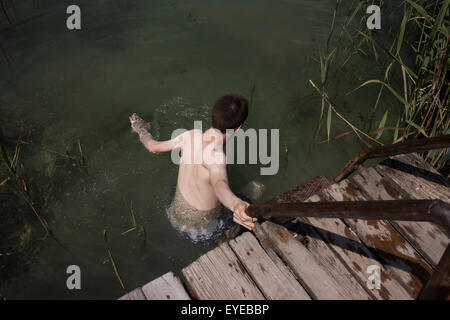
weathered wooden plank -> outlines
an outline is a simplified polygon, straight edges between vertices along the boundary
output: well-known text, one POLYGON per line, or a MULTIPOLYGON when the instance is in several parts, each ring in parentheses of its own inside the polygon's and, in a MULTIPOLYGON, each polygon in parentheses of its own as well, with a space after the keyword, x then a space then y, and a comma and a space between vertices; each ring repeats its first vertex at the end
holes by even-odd
POLYGON ((147 300, 141 288, 136 288, 136 289, 123 296, 118 299, 120 300, 147 300))
POLYGON ((297 280, 291 275, 287 274, 275 264, 265 251, 260 245, 256 238, 249 232, 245 233, 229 242, 229 244, 253 279, 267 299, 288 300, 310 300, 309 296, 297 280))
MULTIPOLYGON (((326 251, 330 258, 326 260, 318 261, 316 256, 294 237, 285 227, 269 222, 264 222, 256 233, 265 246, 270 246, 280 255, 294 273, 303 286, 312 298, 317 299, 370 299, 369 295, 352 276, 348 271, 338 275, 343 270, 337 266, 341 262, 331 253, 326 251)), ((325 257, 322 254, 321 258, 325 257)))
POLYGON ((255 235, 256 233, 258 239, 263 239, 260 243, 261 246, 265 251, 271 259, 277 266, 280 270, 283 273, 289 278, 296 279, 296 277, 294 273, 281 259, 277 254, 275 251, 273 246, 269 239, 266 237, 259 223, 256 223, 257 228, 255 230, 255 235))
POLYGON ((332 184, 333 183, 323 176, 318 176, 297 187, 282 194, 265 203, 277 203, 298 202, 302 202, 304 201, 313 195, 319 192, 332 184))
MULTIPOLYGON (((413 299, 407 291, 397 280, 393 279, 390 273, 376 258, 350 229, 339 219, 318 219, 311 218, 307 219, 295 219, 297 226, 303 226, 299 231, 311 247, 316 247, 319 249, 311 251, 320 254, 327 252, 319 247, 325 245, 316 232, 317 231, 339 257, 344 262, 339 266, 345 266, 360 282, 365 287, 368 275, 366 272, 368 267, 372 265, 376 265, 380 267, 380 273, 383 280, 380 289, 373 289, 365 288, 377 299, 413 299), (311 229, 305 230, 304 223, 310 224, 316 227, 316 231, 311 231, 311 229)), ((315 202, 321 200, 319 196, 315 195, 305 198, 305 192, 301 192, 298 196, 295 192, 296 188, 268 202, 269 203, 302 202, 301 201, 315 202)), ((320 191, 331 185, 330 181, 317 176, 315 185, 320 185, 320 191)), ((323 260, 327 259, 325 254, 323 260)))
POLYGON ((428 179, 447 186, 450 187, 450 182, 444 177, 417 153, 412 153, 408 154, 403 154, 390 157, 390 159, 399 161, 410 165, 416 168, 421 169, 428 171, 421 175, 425 175, 428 179))
MULTIPOLYGON (((431 267, 426 263, 416 251, 392 226, 387 220, 373 220, 345 219, 346 223, 357 233, 359 237, 369 248, 371 247, 384 264, 397 279, 401 281, 412 295, 416 297, 427 280, 432 271, 431 267)), ((331 200, 338 201, 362 201, 366 200, 362 193, 355 187, 350 184, 347 180, 343 180, 339 184, 335 184, 323 191, 323 194, 331 200)))
POLYGON ((375 299, 376 297, 370 294, 366 288, 366 284, 358 279, 352 270, 346 265, 335 251, 330 248, 313 227, 309 224, 297 224, 297 233, 293 236, 304 245, 321 264, 327 267, 327 270, 331 275, 342 286, 343 294, 349 299, 375 299))
POLYGON ((264 249, 268 255, 281 271, 289 278, 296 279, 294 272, 286 265, 276 253, 270 245, 268 242, 269 245, 264 245, 264 243, 261 243, 261 245, 264 249))
POLYGON ((247 272, 231 249, 228 244, 224 243, 218 247, 208 252, 182 270, 182 274, 185 279, 185 282, 190 292, 195 298, 205 300, 213 299, 224 300, 237 300, 248 299, 261 300, 265 298, 256 286, 247 272))
MULTIPOLYGON (((332 184, 333 183, 323 176, 318 176, 303 184, 278 196, 271 200, 266 202, 267 204, 276 203, 298 202, 302 202, 304 201, 313 195, 319 192, 332 184)), ((275 222, 281 223, 285 223, 293 219, 291 218, 278 218, 275 222)))
POLYGON ((380 175, 387 178, 393 182, 406 197, 414 199, 440 199, 447 202, 450 202, 450 188, 448 182, 417 155, 412 154, 410 155, 404 155, 393 157, 380 163, 376 168, 376 169, 380 175))
POLYGON ((142 291, 144 294, 147 300, 190 300, 190 298, 183 286, 181 282, 172 272, 168 272, 162 276, 148 283, 142 287, 142 291))
MULTIPOLYGON (((450 240, 446 234, 435 224, 428 222, 394 221, 390 221, 425 258, 428 262, 434 266, 438 263, 450 240)), ((400 192, 396 190, 397 186, 392 184, 388 179, 379 175, 376 170, 372 168, 368 168, 353 177, 353 181, 364 193, 369 198, 375 200, 397 200, 406 198, 400 192)))
MULTIPOLYGON (((359 280, 365 286, 368 279, 367 267, 375 265, 380 268, 381 285, 380 289, 366 287, 376 299, 381 299, 385 300, 390 299, 412 299, 412 297, 408 292, 391 274, 377 259, 371 251, 363 244, 355 233, 340 219, 324 219, 309 218, 305 219, 297 219, 296 221, 299 226, 303 226, 299 233, 307 234, 311 231, 305 230, 303 224, 308 223, 312 225, 327 243, 340 257, 347 267, 359 280)), ((317 202, 322 200, 319 195, 314 195, 307 200, 307 202, 317 202)))

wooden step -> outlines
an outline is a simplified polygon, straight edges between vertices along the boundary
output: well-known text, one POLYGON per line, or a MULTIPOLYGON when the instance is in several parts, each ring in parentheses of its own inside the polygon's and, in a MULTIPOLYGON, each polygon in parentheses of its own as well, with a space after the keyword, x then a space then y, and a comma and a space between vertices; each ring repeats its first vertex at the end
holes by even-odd
POLYGON ((261 246, 256 238, 249 232, 245 232, 240 236, 230 241, 229 244, 261 291, 267 299, 286 300, 311 300, 305 290, 290 272, 286 272, 286 268, 280 268, 280 264, 273 261, 271 258, 261 246))
POLYGON ((178 277, 175 276, 172 272, 168 272, 162 276, 150 282, 142 287, 142 290, 147 300, 190 300, 189 296, 178 277))
POLYGON ((257 236, 263 245, 272 249, 278 254, 294 273, 298 280, 313 299, 371 299, 371 297, 360 284, 342 264, 335 254, 320 240, 316 242, 312 241, 310 245, 311 250, 293 236, 295 236, 284 227, 267 221, 258 227, 257 236))
POLYGON ((119 300, 147 300, 141 288, 139 287, 132 291, 127 294, 126 294, 119 298, 119 300))
MULTIPOLYGON (((376 168, 376 172, 372 169, 367 172, 364 177, 355 177, 354 180, 373 199, 440 199, 447 202, 450 202, 450 184, 435 170, 417 154, 409 154, 392 157, 388 160, 381 162, 376 168)), ((438 225, 428 222, 396 222, 394 223, 405 236, 420 252, 432 266, 436 266, 446 248, 450 242, 448 235, 438 225)))
POLYGON ((273 199, 267 202, 268 204, 273 203, 277 203, 302 202, 304 201, 313 195, 318 193, 332 184, 332 182, 323 176, 318 176, 302 184, 293 189, 281 194, 273 199))
POLYGON ((119 298, 119 300, 190 300, 189 296, 178 277, 175 276, 172 272, 168 272, 162 276, 157 278, 143 286, 138 288, 119 298))
POLYGON ((255 284, 253 280, 227 243, 225 243, 203 255, 198 259, 188 266, 182 269, 182 274, 189 291, 194 298, 204 300, 218 299, 219 300, 263 300, 264 296, 255 284))
MULTIPOLYGON (((404 287, 416 298, 423 286, 427 282, 432 271, 432 269, 410 243, 403 238, 387 220, 374 220, 344 219, 345 223, 355 232, 365 245, 371 249, 385 266, 390 270, 392 275, 403 283, 404 287)), ((345 179, 338 184, 335 184, 323 191, 323 195, 329 200, 340 201, 363 201, 367 200, 360 190, 359 190, 345 179)))
MULTIPOLYGON (((323 176, 318 176, 302 184, 293 189, 282 194, 267 202, 268 204, 273 203, 277 203, 302 202, 304 201, 313 195, 318 193, 332 184, 332 182, 323 176)), ((291 218, 280 218, 275 221, 281 223, 285 223, 293 219, 291 218)))
MULTIPOLYGON (((295 220, 299 234, 309 234, 302 225, 312 225, 317 232, 339 257, 344 262, 348 269, 366 288, 376 299, 381 299, 385 300, 392 299, 412 299, 412 295, 408 291, 399 281, 392 277, 391 272, 385 268, 373 252, 368 249, 361 241, 354 231, 353 231, 340 219, 301 218, 295 220), (367 271, 369 267, 374 265, 380 268, 381 285, 380 289, 373 288, 371 289, 366 285, 369 275, 367 271)), ((329 200, 325 195, 314 195, 306 201, 309 202, 316 202, 329 200)), ((317 237, 308 237, 309 242, 314 241, 317 237)))

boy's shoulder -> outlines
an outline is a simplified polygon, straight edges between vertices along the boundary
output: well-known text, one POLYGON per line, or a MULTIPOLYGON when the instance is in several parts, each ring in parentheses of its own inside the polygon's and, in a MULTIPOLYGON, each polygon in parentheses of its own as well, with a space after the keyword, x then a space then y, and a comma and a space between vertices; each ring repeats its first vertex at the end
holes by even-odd
POLYGON ((191 144, 195 139, 196 137, 200 137, 201 140, 201 137, 202 131, 198 129, 190 129, 192 130, 187 130, 181 133, 174 138, 177 142, 176 147, 181 147, 181 148, 191 144))

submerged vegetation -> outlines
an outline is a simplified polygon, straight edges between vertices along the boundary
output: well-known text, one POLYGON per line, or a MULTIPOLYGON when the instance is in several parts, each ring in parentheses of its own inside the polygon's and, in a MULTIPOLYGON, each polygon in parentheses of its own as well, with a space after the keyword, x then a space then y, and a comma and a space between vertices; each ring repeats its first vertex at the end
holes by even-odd
POLYGON ((133 205, 133 201, 131 200, 129 206, 125 198, 124 196, 123 199, 124 204, 127 208, 129 213, 132 226, 132 227, 121 233, 124 235, 132 231, 136 230, 137 227, 135 219, 133 205))
MULTIPOLYGON (((54 218, 46 209, 46 198, 48 197, 50 180, 45 185, 35 185, 35 179, 36 171, 30 167, 30 162, 24 161, 35 151, 47 153, 53 156, 55 161, 59 159, 68 160, 73 167, 77 167, 81 174, 87 174, 87 164, 81 142, 77 140, 76 145, 64 152, 53 150, 32 141, 30 130, 25 135, 21 129, 19 136, 13 139, 0 134, 0 195, 9 201, 2 203, 3 208, 14 208, 14 210, 3 212, 10 223, 1 227, 15 226, 8 234, 3 234, 9 241, 3 242, 0 251, 0 257, 7 262, 8 270, 13 266, 23 266, 30 263, 33 257, 29 250, 33 249, 37 254, 40 250, 33 239, 42 239, 51 238, 70 254, 68 247, 59 240, 48 221, 54 218), (45 237, 34 236, 33 217, 28 214, 33 213, 45 231, 45 237), (24 251, 28 252, 28 256, 21 256, 24 251), (23 211, 23 216, 18 214, 23 211), (18 261, 12 261, 13 257, 18 261)), ((134 202, 123 197, 123 203, 129 214, 131 226, 120 234, 124 236, 136 230, 137 243, 132 247, 138 250, 138 258, 142 261, 145 257, 146 235, 144 227, 137 225, 135 215, 134 202)), ((119 273, 118 265, 112 254, 107 229, 104 229, 103 235, 108 259, 118 280, 123 294, 128 292, 119 273)), ((50 169, 49 180, 55 179, 50 169)), ((7 265, 0 265, 1 270, 7 265)), ((7 277, 6 272, 1 275, 7 277)))
POLYGON ((30 138, 31 133, 28 131, 27 138, 23 138, 22 130, 17 140, 8 139, 4 139, 3 135, 0 136, 0 185, 2 193, 7 192, 14 194, 22 199, 32 211, 45 231, 45 235, 50 237, 56 241, 60 246, 67 250, 69 249, 59 241, 49 224, 46 217, 40 211, 39 206, 34 198, 42 196, 37 192, 32 193, 33 188, 29 182, 26 166, 21 160, 22 146, 24 145, 35 146, 45 151, 75 162, 81 171, 86 162, 84 158, 80 141, 77 142, 77 146, 80 153, 79 157, 72 156, 67 150, 65 154, 47 148, 39 147, 32 142, 30 138), (14 152, 11 157, 4 144, 6 140, 11 143, 14 143, 14 152))
MULTIPOLYGON (((310 80, 311 84, 322 97, 321 112, 315 135, 317 140, 323 122, 326 121, 326 130, 327 138, 324 142, 354 133, 364 143, 368 146, 399 142, 409 139, 450 134, 450 114, 448 108, 448 99, 449 93, 448 78, 449 54, 448 50, 449 38, 448 22, 450 0, 406 0, 400 3, 400 8, 392 8, 391 2, 389 10, 395 9, 402 14, 400 24, 389 25, 383 17, 388 15, 386 8, 388 4, 383 1, 353 1, 344 22, 339 27, 336 22, 336 13, 342 6, 341 0, 337 0, 333 16, 329 37, 324 51, 320 53, 320 85, 310 80), (358 58, 370 64, 372 60, 381 77, 365 80, 350 92, 333 95, 329 93, 329 75, 331 71, 336 73, 343 72, 344 68, 358 58), (374 98, 372 110, 365 128, 359 128, 352 124, 342 107, 342 101, 337 103, 338 98, 345 100, 347 96, 362 88, 375 85, 379 87, 378 93, 374 98), (367 15, 366 8, 372 4, 378 4, 381 9, 382 25, 381 30, 369 30, 366 26, 367 15), (397 100, 398 109, 386 109, 379 122, 373 123, 381 100, 387 93, 397 100), (351 129, 331 137, 331 129, 333 114, 342 120, 351 129), (392 133, 388 142, 384 132, 392 133), (334 49, 329 45, 334 43, 334 49)), ((434 167, 439 170, 446 176, 450 175, 448 164, 449 157, 448 148, 423 152, 423 157, 434 167)))
POLYGON ((17 137, 14 132, 9 132, 6 137, 0 127, 0 211, 2 215, 2 222, 0 226, 0 233, 2 237, 0 244, 0 283, 4 283, 7 279, 23 272, 30 266, 42 249, 43 240, 50 239, 67 253, 72 254, 65 242, 61 241, 54 231, 55 216, 48 207, 48 202, 52 200, 53 183, 56 167, 63 171, 69 166, 79 166, 81 171, 85 164, 85 160, 82 154, 81 143, 77 146, 80 156, 74 156, 68 153, 59 152, 49 148, 42 147, 31 139, 32 135, 30 130, 17 129, 17 137), (49 158, 48 167, 44 171, 34 160, 36 155, 46 154, 49 158))

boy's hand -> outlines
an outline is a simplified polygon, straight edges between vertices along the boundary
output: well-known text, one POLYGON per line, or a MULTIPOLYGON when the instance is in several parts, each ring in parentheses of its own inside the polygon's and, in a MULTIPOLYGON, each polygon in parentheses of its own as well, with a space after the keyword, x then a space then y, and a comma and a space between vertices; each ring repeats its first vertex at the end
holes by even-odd
POLYGON ((255 223, 258 219, 247 216, 245 209, 249 206, 249 203, 242 201, 236 205, 233 209, 233 221, 243 226, 249 230, 253 230, 255 227, 254 221, 255 223))
POLYGON ((150 123, 148 123, 146 122, 135 113, 133 113, 129 118, 131 125, 132 130, 138 134, 140 135, 146 132, 147 132, 148 129, 150 129, 150 123))

